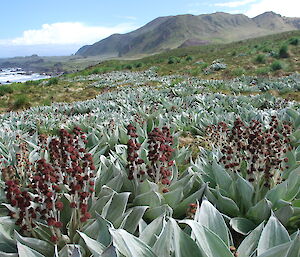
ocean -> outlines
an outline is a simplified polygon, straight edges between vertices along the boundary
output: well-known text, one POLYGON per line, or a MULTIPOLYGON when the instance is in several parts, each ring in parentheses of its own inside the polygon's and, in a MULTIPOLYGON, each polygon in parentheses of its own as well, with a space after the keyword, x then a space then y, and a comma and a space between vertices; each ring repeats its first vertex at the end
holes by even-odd
POLYGON ((26 72, 23 70, 19 68, 7 68, 3 69, 0 69, 0 84, 10 84, 16 82, 24 82, 32 80, 36 80, 50 78, 50 76, 44 74, 40 74, 31 72, 26 72))

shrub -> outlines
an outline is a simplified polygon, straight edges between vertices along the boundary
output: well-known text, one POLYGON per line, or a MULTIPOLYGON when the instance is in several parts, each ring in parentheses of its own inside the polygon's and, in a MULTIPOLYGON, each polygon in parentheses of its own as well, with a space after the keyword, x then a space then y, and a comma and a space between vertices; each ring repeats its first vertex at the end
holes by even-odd
POLYGON ((298 39, 300 38, 292 38, 289 40, 289 44, 292 45, 296 45, 294 46, 298 45, 300 40, 298 39))
POLYGON ((127 69, 131 70, 133 67, 131 64, 129 64, 125 66, 125 69, 127 69))
POLYGON ((173 64, 180 63, 180 58, 172 56, 170 56, 168 60, 168 64, 173 64))
POLYGON ((193 59, 193 57, 191 56, 187 56, 186 59, 186 61, 192 61, 193 59))
POLYGON ((289 56, 288 50, 288 46, 287 45, 283 45, 279 50, 278 54, 279 56, 279 58, 288 58, 289 56))
POLYGON ((91 73, 92 74, 99 74, 101 72, 100 68, 96 68, 92 70, 91 73))
POLYGON ((270 69, 269 67, 261 67, 263 68, 256 69, 255 73, 259 75, 264 75, 269 74, 267 73, 271 70, 270 69))
POLYGON ((30 105, 30 103, 28 97, 25 95, 20 95, 16 97, 14 102, 13 105, 13 109, 20 109, 24 107, 29 107, 30 105))
POLYGON ((244 68, 237 68, 233 70, 232 70, 231 74, 234 76, 242 76, 246 72, 244 68))
POLYGON ((141 68, 143 65, 143 63, 139 62, 140 63, 136 63, 135 66, 137 68, 141 68))
POLYGON ((255 61, 257 63, 258 63, 262 64, 266 62, 266 58, 265 55, 261 54, 260 54, 256 56, 255 61))
POLYGON ((271 65, 271 69, 274 71, 279 70, 283 68, 282 63, 279 61, 274 61, 271 65))
POLYGON ((13 90, 11 86, 3 85, 1 86, 0 87, 0 96, 4 96, 5 94, 9 94, 13 93, 13 90))
POLYGON ((49 80, 47 84, 48 86, 53 85, 54 85, 58 84, 59 80, 57 77, 56 77, 49 79, 49 80))

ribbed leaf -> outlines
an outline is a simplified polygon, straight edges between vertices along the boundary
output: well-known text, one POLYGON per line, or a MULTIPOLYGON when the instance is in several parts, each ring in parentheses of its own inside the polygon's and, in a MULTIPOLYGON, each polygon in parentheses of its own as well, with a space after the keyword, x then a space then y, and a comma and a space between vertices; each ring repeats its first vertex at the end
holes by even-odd
POLYGON ((282 244, 289 242, 290 240, 289 234, 282 224, 273 216, 271 216, 268 222, 262 232, 261 237, 259 241, 257 250, 258 254, 259 255, 260 255, 268 251, 269 249, 279 245, 282 244))
POLYGON ((229 237, 228 233, 229 233, 228 229, 224 220, 221 213, 208 201, 204 200, 201 204, 200 210, 199 211, 195 217, 195 220, 201 224, 202 225, 208 228, 220 237, 228 247, 229 245, 229 237))
POLYGON ((89 237, 83 233, 78 231, 79 235, 82 237, 85 242, 85 243, 92 254, 96 257, 100 257, 102 252, 104 251, 106 247, 99 242, 89 237))
POLYGON ((191 235, 195 238, 198 245, 201 248, 203 256, 212 257, 232 257, 232 253, 230 252, 229 248, 219 236, 212 231, 206 227, 195 221, 191 220, 184 220, 181 222, 187 224, 191 227, 193 234, 191 235))
POLYGON ((122 254, 127 257, 136 257, 140 256, 147 257, 158 257, 152 250, 149 246, 148 246, 142 241, 136 237, 122 229, 114 230, 116 229, 109 229, 113 239, 113 243, 117 250, 122 254))
POLYGON ((22 244, 19 242, 17 242, 17 245, 19 257, 45 257, 45 256, 34 250, 27 246, 22 244))
POLYGON ((247 257, 251 256, 253 252, 257 249, 258 244, 262 231, 264 227, 263 223, 262 223, 249 234, 242 242, 238 248, 237 251, 239 257, 247 257))
POLYGON ((248 233, 256 227, 256 226, 252 221, 245 218, 239 217, 235 217, 237 218, 233 218, 230 220, 230 224, 233 229, 239 233, 240 233, 244 235, 250 234, 248 233))
POLYGON ((19 232, 15 231, 15 239, 20 243, 25 246, 29 247, 29 248, 34 250, 40 253, 40 254, 44 254, 45 256, 49 256, 53 255, 54 251, 54 246, 45 241, 34 238, 28 237, 24 237, 17 233, 19 232))
POLYGON ((175 257, 188 257, 195 256, 200 257, 204 257, 206 256, 202 254, 200 249, 194 240, 187 234, 180 229, 175 220, 171 218, 170 220, 172 225, 174 238, 174 244, 173 242, 175 253, 175 257))

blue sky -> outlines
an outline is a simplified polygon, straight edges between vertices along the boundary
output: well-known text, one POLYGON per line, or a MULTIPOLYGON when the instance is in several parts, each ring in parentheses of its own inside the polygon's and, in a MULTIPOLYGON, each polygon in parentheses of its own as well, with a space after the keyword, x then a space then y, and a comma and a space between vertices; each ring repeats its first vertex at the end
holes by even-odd
POLYGON ((255 16, 266 11, 274 11, 288 17, 300 16, 300 0, 212 0, 208 1, 198 0, 151 0, 147 1, 137 0, 37 0, 18 0, 10 1, 2 0, 0 10, 0 57, 21 56, 34 54, 45 55, 68 55, 74 53, 81 46, 87 44, 91 44, 108 36, 114 33, 125 33, 133 30, 160 16, 183 14, 189 13, 195 15, 220 11, 232 13, 243 13, 251 17, 255 16))

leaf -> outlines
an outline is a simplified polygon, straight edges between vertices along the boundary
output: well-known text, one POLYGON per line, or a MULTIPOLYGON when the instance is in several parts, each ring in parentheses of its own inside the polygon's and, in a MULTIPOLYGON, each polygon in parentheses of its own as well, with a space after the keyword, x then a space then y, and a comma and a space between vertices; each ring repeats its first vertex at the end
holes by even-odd
POLYGON ((257 256, 259 257, 293 257, 291 256, 287 256, 286 254, 292 243, 291 242, 287 242, 287 243, 282 244, 272 248, 268 250, 264 253, 260 255, 257 256))
POLYGON ((137 206, 128 210, 124 215, 124 217, 125 217, 120 226, 120 228, 122 228, 129 232, 133 234, 136 230, 140 221, 142 218, 145 212, 148 208, 147 206, 137 206))
POLYGON ((80 245, 70 244, 66 244, 59 252, 59 257, 81 257, 85 255, 85 251, 83 249, 80 245), (82 252, 84 253, 81 253, 82 252))
POLYGON ((153 220, 162 215, 168 216, 172 216, 173 212, 173 210, 169 205, 165 204, 163 204, 163 205, 152 208, 149 208, 146 212, 144 218, 145 216, 145 219, 153 220))
POLYGON ((180 203, 178 205, 174 210, 174 217, 178 218, 181 217, 186 214, 187 208, 188 208, 190 203, 195 203, 195 202, 200 200, 203 196, 204 192, 206 188, 206 184, 204 184, 200 189, 191 195, 186 198, 180 203))
POLYGON ((103 210, 102 216, 113 223, 120 217, 124 214, 127 204, 130 193, 129 192, 126 192, 117 194, 119 193, 114 194, 114 195, 111 202, 104 207, 103 210))
POLYGON ((110 228, 109 230, 111 234, 113 239, 113 243, 117 250, 122 254, 127 257, 136 257, 140 256, 147 257, 158 257, 153 252, 151 248, 148 246, 142 241, 136 237, 122 229, 114 229, 110 228))
POLYGON ((222 195, 221 194, 219 190, 218 189, 216 190, 217 194, 217 199, 218 199, 216 203, 218 208, 221 212, 229 215, 234 217, 239 215, 240 211, 239 208, 233 200, 229 198, 222 195))
POLYGON ((22 244, 19 242, 17 242, 17 245, 19 257, 45 257, 45 256, 34 250, 27 246, 22 244))
POLYGON ((176 189, 167 193, 163 194, 163 196, 166 202, 170 207, 175 208, 178 203, 182 200, 183 196, 183 189, 184 188, 180 187, 176 189))
POLYGON ((159 206, 162 202, 162 196, 158 193, 152 190, 145 193, 139 195, 135 197, 134 201, 133 199, 133 204, 137 206, 139 205, 141 206, 145 205, 143 206, 155 207, 159 206))
POLYGON ((287 255, 286 253, 285 257, 300 256, 300 235, 298 230, 296 237, 293 241, 288 250, 287 255))
POLYGON ((142 232, 139 237, 143 242, 151 247, 153 246, 161 232, 163 228, 164 222, 164 216, 160 216, 152 221, 142 232))
POLYGON ((247 210, 253 206, 252 201, 253 196, 254 192, 254 189, 251 183, 246 180, 240 176, 238 174, 238 180, 237 178, 236 185, 237 193, 238 193, 241 205, 242 206, 247 210))
POLYGON ((291 240, 287 231, 281 223, 272 215, 269 220, 262 232, 261 237, 259 241, 257 250, 258 254, 259 255, 264 253, 271 248, 288 242, 291 240))
POLYGON ((299 115, 298 112, 292 109, 287 109, 287 111, 286 111, 288 115, 294 119, 295 121, 297 119, 299 115))
POLYGON ((240 233, 244 235, 250 234, 248 233, 256 227, 256 225, 250 220, 245 218, 239 217, 235 217, 237 218, 233 218, 230 220, 230 224, 233 229, 239 233, 240 233))
POLYGON ((187 234, 181 230, 174 219, 170 218, 170 221, 172 225, 174 236, 174 240, 173 244, 175 252, 175 257, 186 257, 195 256, 199 257, 206 256, 201 253, 200 249, 193 239, 187 234))
POLYGON ((292 206, 288 205, 289 206, 285 206, 274 212, 275 215, 280 222, 285 226, 287 225, 290 219, 293 215, 294 214, 294 210, 292 206))
POLYGON ((232 253, 230 252, 229 248, 220 237, 208 228, 195 221, 191 220, 185 220, 181 221, 181 222, 186 224, 190 226, 192 230, 192 237, 195 238, 198 245, 201 249, 203 256, 212 257, 232 257, 232 253))
POLYGON ((4 227, 0 223, 0 251, 2 251, 8 253, 13 253, 17 251, 16 244, 16 242, 10 238, 7 237, 10 236, 6 234, 6 231, 4 227))
POLYGON ((54 252, 54 246, 49 243, 45 241, 34 238, 28 237, 22 237, 16 230, 15 233, 15 239, 20 243, 25 246, 29 247, 29 248, 34 250, 46 256, 52 256, 54 252))
POLYGON ((164 226, 162 231, 160 235, 158 237, 153 247, 152 248, 154 252, 155 253, 160 257, 169 257, 170 255, 171 243, 171 239, 173 232, 172 228, 171 223, 169 220, 168 223, 164 226))
POLYGON ((195 215, 195 221, 196 221, 200 224, 208 228, 220 237, 229 248, 229 240, 228 229, 224 220, 221 214, 209 201, 205 200, 201 203, 201 205, 199 211, 197 215, 195 215))
POLYGON ((8 253, 0 251, 0 256, 3 257, 17 257, 20 256, 16 253, 8 253))
POLYGON ((260 223, 268 219, 271 213, 271 206, 272 206, 271 202, 264 198, 260 201, 254 206, 249 209, 246 215, 248 218, 256 222, 256 223, 260 223))
POLYGON ((101 255, 101 257, 119 257, 116 252, 116 250, 114 246, 112 245, 108 247, 101 255))
POLYGON ((230 176, 226 170, 215 161, 214 161, 212 165, 212 169, 214 176, 215 176, 217 185, 223 190, 228 191, 230 186, 232 182, 232 180, 230 176))
POLYGON ((106 247, 100 243, 84 234, 84 233, 77 231, 79 234, 83 239, 88 248, 93 255, 93 256, 98 257, 100 257, 102 252, 104 251, 106 247))
POLYGON ((257 247, 262 231, 264 227, 264 224, 262 223, 251 232, 242 242, 238 248, 237 251, 239 257, 247 257, 251 256, 253 252, 257 249, 257 247))

